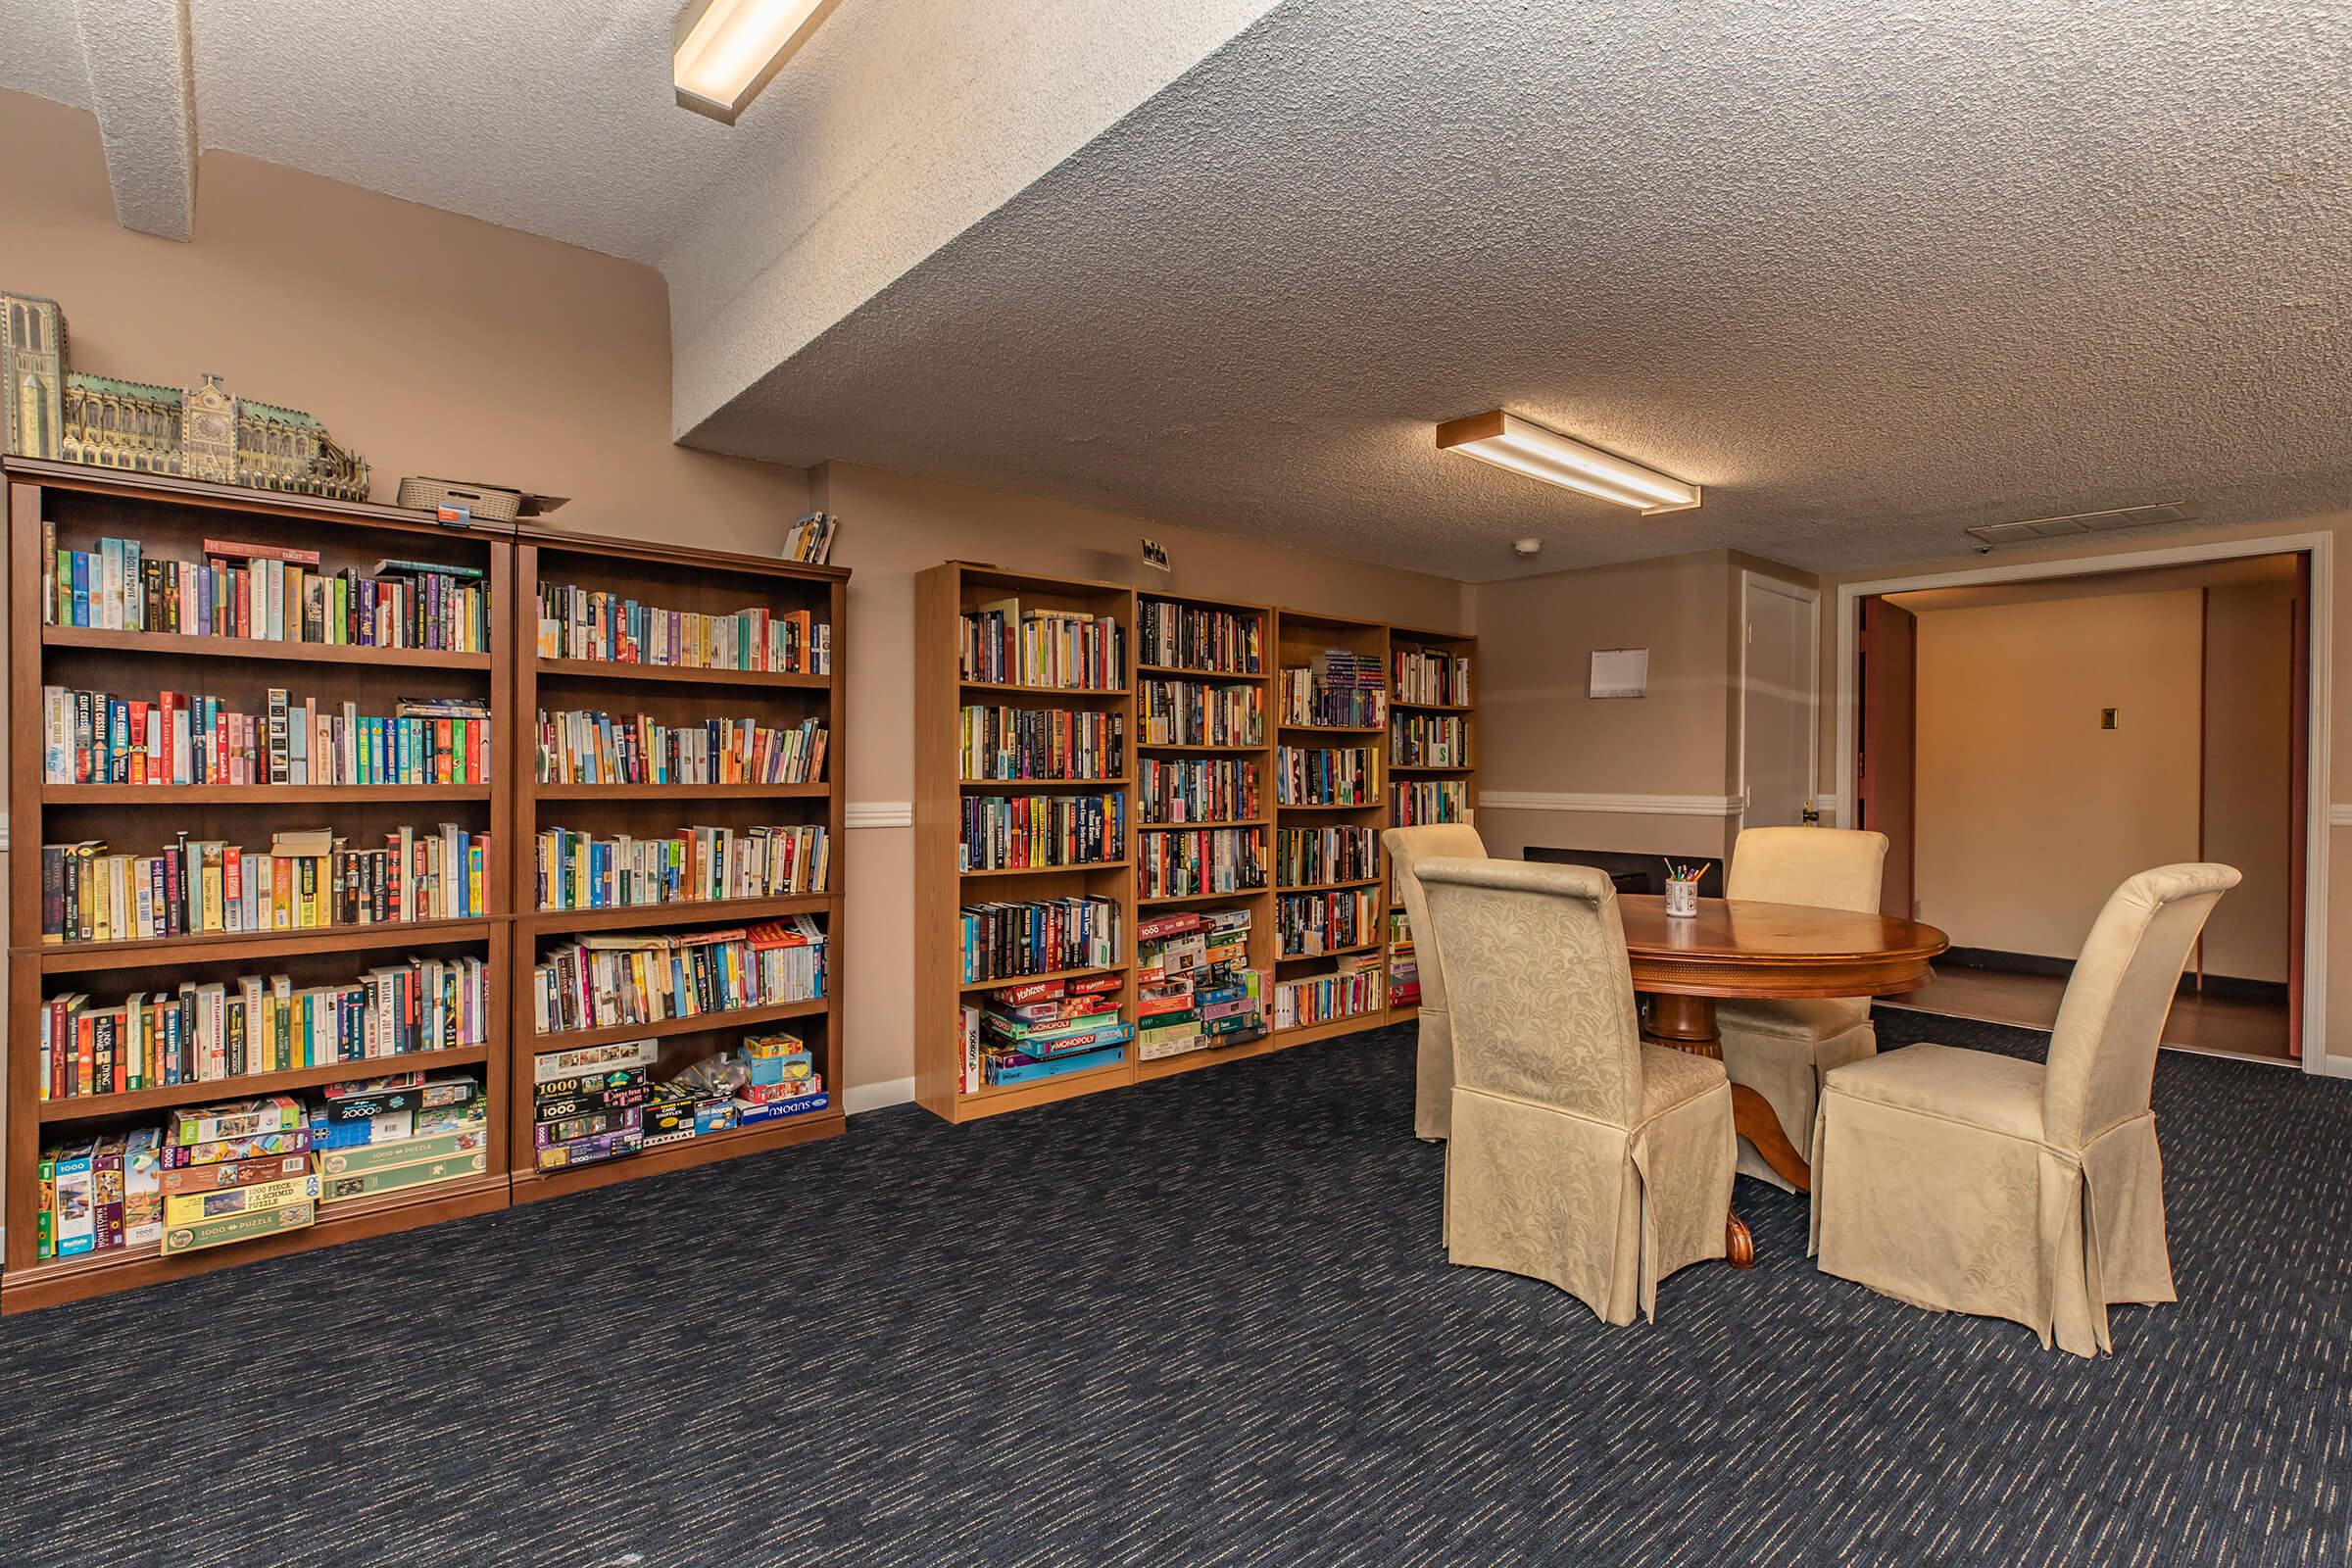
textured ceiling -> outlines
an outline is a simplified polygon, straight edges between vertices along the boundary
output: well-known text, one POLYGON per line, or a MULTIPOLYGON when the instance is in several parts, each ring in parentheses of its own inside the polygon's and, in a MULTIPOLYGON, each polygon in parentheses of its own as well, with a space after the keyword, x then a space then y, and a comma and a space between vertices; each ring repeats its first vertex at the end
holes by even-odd
POLYGON ((2343 507, 2352 491, 2343 421, 2352 397, 2351 9, 2329 4, 2071 5, 1956 0, 1729 6, 1290 0, 772 372, 691 434, 697 444, 803 464, 830 457, 994 480, 1092 503, 1473 579, 1734 545, 1813 569, 1869 567, 1962 550, 1962 524, 2176 499, 2211 522, 2343 507), (1502 404, 1708 488, 1702 511, 1649 520, 1433 450, 1433 423, 1502 404), (1533 564, 1514 560, 1507 541, 1531 533, 1546 543, 1533 564))

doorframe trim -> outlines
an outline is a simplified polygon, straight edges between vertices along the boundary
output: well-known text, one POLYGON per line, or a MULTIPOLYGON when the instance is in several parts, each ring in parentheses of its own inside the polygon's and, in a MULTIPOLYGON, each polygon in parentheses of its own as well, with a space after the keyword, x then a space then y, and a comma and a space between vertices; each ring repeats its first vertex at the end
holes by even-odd
POLYGON ((1854 799, 1857 686, 1855 606, 1863 597, 1914 590, 2078 576, 2106 575, 2150 567, 2300 553, 2311 557, 2310 751, 2307 760, 2304 938, 2303 1070, 2308 1074, 2352 1077, 2352 1055, 2334 1055, 2327 1029, 2328 844, 2332 813, 2330 761, 2332 717, 2329 702, 2333 657, 2333 533, 2301 531, 2251 538, 2191 543, 2104 556, 2018 562, 1938 571, 1919 571, 1837 584, 1836 766, 1840 804, 1854 799))
POLYGON ((1819 751, 1821 732, 1822 683, 1820 673, 1820 593, 1817 587, 1793 583, 1743 566, 1740 570, 1739 622, 1737 771, 1733 798, 1740 803, 1732 831, 1735 838, 1746 825, 1746 811, 1752 800, 1746 768, 1747 758, 1750 625, 1748 618, 1748 596, 1751 589, 1758 589, 1807 605, 1811 612, 1804 619, 1809 632, 1804 666, 1811 674, 1807 694, 1806 793, 1818 809, 1821 805, 1819 751))

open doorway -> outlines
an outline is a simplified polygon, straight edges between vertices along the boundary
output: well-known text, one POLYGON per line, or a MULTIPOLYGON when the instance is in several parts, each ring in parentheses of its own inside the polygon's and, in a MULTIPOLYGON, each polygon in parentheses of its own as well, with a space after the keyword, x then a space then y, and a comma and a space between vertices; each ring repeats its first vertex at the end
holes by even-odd
POLYGON ((2047 1028, 2091 920, 2115 885, 2136 870, 2176 860, 2216 859, 2237 866, 2245 879, 2214 911, 2165 1031, 2168 1047, 2293 1062, 2301 1054, 2309 713, 2310 575, 2307 555, 2283 553, 2110 573, 1922 588, 1862 596, 1854 607, 1856 822, 1889 834, 1888 908, 1943 927, 1954 944, 1934 984, 1897 1004, 2047 1028))

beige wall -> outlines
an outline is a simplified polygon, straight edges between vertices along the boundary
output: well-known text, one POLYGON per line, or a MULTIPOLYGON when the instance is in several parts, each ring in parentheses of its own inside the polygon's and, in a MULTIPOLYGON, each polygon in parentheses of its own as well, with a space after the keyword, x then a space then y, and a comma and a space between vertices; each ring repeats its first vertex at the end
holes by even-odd
MULTIPOLYGON (((1848 582, 1897 580, 2033 564, 2096 563, 2123 556, 2207 544, 2285 544, 2290 538, 2322 533, 2331 539, 2331 607, 2352 605, 2352 565, 2343 553, 2352 512, 2338 511, 2264 523, 2113 538, 2040 550, 2003 551, 1989 561, 1977 555, 1938 558, 1862 571, 1828 574, 1821 578, 1823 688, 1826 695, 1838 691, 1839 586, 1848 582)), ((2326 1047, 2331 1070, 2352 1077, 2352 835, 2339 826, 2331 828, 2326 850, 2326 1010, 2323 1039, 2306 1042, 2307 1054, 2326 1047)), ((2330 610, 2338 623, 2329 639, 2329 710, 2314 715, 2314 736, 2328 731, 2339 739, 2329 746, 2329 785, 2324 802, 2352 804, 2352 634, 2341 624, 2342 612, 2330 610)), ((1834 711, 1824 710, 1822 763, 1826 790, 1838 776, 1838 728, 1834 711)))
MULTIPOLYGON (((1176 589, 1448 628, 1464 623, 1465 589, 1454 583, 1094 511, 837 465, 817 472, 711 456, 671 444, 667 301, 660 274, 641 267, 233 155, 203 156, 195 239, 185 246, 126 232, 115 223, 95 124, 84 113, 0 91, 0 284, 61 300, 75 368, 172 384, 217 371, 233 391, 308 410, 371 462, 379 501, 409 472, 510 483, 576 498, 552 520, 570 528, 765 553, 812 498, 844 517, 835 561, 854 567, 844 772, 854 808, 911 801, 911 574, 949 558, 989 559, 1019 569, 1142 581, 1135 542, 1147 533, 1169 545, 1176 589)), ((911 829, 877 827, 852 833, 845 956, 847 1077, 851 1090, 910 1075, 911 829)))
POLYGON ((1943 929, 1955 945, 2073 959, 2103 902, 2121 880, 2147 866, 2195 858, 2199 839, 2200 592, 2185 590, 1929 612, 1917 617, 1915 895, 1919 918, 1943 929), (2100 728, 2102 708, 2120 712, 2115 731, 2100 728))
POLYGON ((2221 585, 2207 590, 2204 656, 2204 857, 2239 867, 2245 879, 2215 909, 2203 935, 2202 961, 2207 974, 2273 982, 2287 980, 2290 935, 2292 581, 2221 585))

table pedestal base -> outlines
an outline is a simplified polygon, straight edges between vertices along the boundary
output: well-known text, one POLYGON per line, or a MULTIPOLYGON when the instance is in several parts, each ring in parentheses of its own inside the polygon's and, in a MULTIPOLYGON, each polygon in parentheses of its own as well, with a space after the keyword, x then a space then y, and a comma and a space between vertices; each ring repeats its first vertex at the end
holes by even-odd
MULTIPOLYGON (((1712 998, 1658 993, 1649 995, 1644 1033, 1651 1042, 1720 1061, 1721 1040, 1712 998)), ((1736 1134, 1747 1140, 1771 1167, 1800 1192, 1810 1191, 1810 1168, 1788 1139, 1770 1103, 1756 1090, 1735 1083, 1731 1087, 1736 1134)), ((1734 1213, 1727 1215, 1727 1261, 1735 1268, 1750 1267, 1754 1256, 1752 1238, 1745 1224, 1734 1213)))

